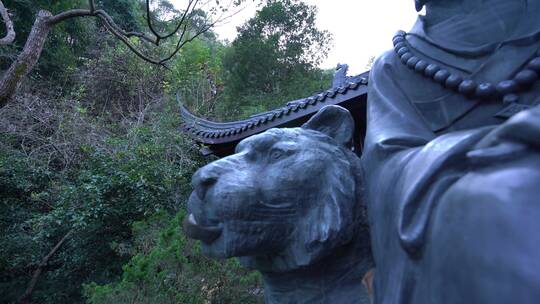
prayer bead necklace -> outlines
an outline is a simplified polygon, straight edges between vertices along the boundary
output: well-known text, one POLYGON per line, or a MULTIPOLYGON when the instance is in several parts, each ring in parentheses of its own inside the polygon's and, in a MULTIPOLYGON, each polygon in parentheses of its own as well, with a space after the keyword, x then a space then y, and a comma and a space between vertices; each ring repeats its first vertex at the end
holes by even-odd
POLYGON ((518 104, 519 98, 518 93, 529 89, 540 77, 540 52, 537 52, 535 57, 526 64, 525 68, 518 72, 512 79, 504 80, 496 84, 488 82, 478 83, 471 79, 463 79, 460 75, 452 73, 448 70, 434 63, 430 63, 416 56, 412 53, 408 44, 405 38, 406 32, 400 30, 393 39, 394 50, 400 59, 402 63, 415 72, 433 80, 445 87, 461 94, 469 98, 477 98, 483 100, 502 99, 504 104, 510 104, 511 108, 506 108, 496 115, 507 118, 520 111, 531 107, 523 104, 518 104))

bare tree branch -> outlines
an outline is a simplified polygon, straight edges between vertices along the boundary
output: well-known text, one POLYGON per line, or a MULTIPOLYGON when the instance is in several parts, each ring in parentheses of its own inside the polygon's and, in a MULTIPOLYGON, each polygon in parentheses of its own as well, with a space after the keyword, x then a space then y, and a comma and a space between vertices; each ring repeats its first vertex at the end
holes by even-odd
POLYGON ((11 20, 8 12, 1 0, 0 1, 0 14, 2 18, 6 28, 6 33, 5 37, 1 38, 0 41, 0 45, 7 45, 12 43, 15 39, 16 34, 14 30, 13 22, 11 20))
POLYGON ((46 266, 49 260, 56 252, 66 240, 73 232, 73 229, 67 232, 62 238, 53 248, 41 261, 34 273, 31 280, 28 285, 24 293, 21 297, 18 302, 22 304, 30 303, 30 299, 38 279, 42 272, 44 267, 46 266))
POLYGON ((186 17, 190 11, 190 9, 192 13, 195 9, 199 1, 200 0, 197 0, 193 1, 189 1, 187 7, 184 12, 180 20, 179 21, 177 26, 174 31, 169 34, 162 37, 162 39, 166 39, 177 33, 180 28, 186 21, 186 17), (190 6, 193 4, 193 7, 190 6))
POLYGON ((92 16, 96 15, 95 14, 95 13, 88 9, 72 9, 60 13, 51 17, 47 20, 48 24, 52 26, 69 19, 77 17, 92 16))
POLYGON ((152 64, 164 66, 164 62, 157 60, 151 58, 145 55, 141 52, 133 45, 132 45, 127 36, 122 33, 123 31, 113 24, 109 23, 108 14, 101 14, 101 13, 97 15, 104 23, 107 30, 120 40, 123 43, 134 53, 139 57, 144 60, 152 64))
POLYGON ((95 10, 95 5, 94 0, 89 0, 89 7, 91 12, 94 12, 95 10))
POLYGON ((152 33, 156 38, 156 45, 159 45, 160 41, 169 38, 177 33, 182 26, 183 26, 186 21, 186 17, 190 12, 194 11, 196 7, 199 0, 189 0, 186 8, 183 13, 174 30, 168 34, 163 35, 159 34, 157 30, 154 27, 152 23, 152 19, 150 5, 150 0, 146 0, 146 16, 147 24, 149 28, 152 33))
POLYGON ((209 24, 198 31, 191 37, 184 40, 183 39, 184 34, 187 32, 187 28, 185 26, 180 38, 177 43, 175 50, 168 56, 164 58, 160 61, 160 63, 164 63, 168 61, 174 57, 185 45, 186 44, 192 41, 201 35, 206 32, 211 28, 218 22, 216 21, 214 22, 209 24))
POLYGON ((97 10, 96 9, 95 14, 101 18, 105 18, 107 23, 112 27, 120 34, 128 38, 133 37, 137 37, 143 40, 151 43, 156 44, 156 40, 152 37, 151 37, 144 33, 132 31, 128 32, 124 31, 121 27, 117 25, 112 17, 103 10, 97 10))
MULTIPOLYGON (((160 63, 164 63, 168 61, 174 57, 187 43, 191 42, 198 37, 203 34, 207 32, 219 23, 235 15, 241 11, 241 9, 229 15, 226 15, 223 13, 212 22, 208 23, 200 29, 190 38, 184 39, 184 37, 188 31, 187 27, 188 23, 184 21, 178 25, 183 25, 183 29, 181 33, 174 51, 167 56, 160 60, 160 63)), ((195 0, 195 4, 192 8, 188 20, 192 20, 195 10, 194 10, 199 0, 195 0)), ((227 7, 227 12, 233 3, 233 1, 230 1, 227 7)), ((181 20, 185 20, 185 14, 188 11, 186 10, 181 20)), ((177 27, 176 32, 179 31, 177 27)), ((188 9, 190 7, 188 4, 188 9)))
MULTIPOLYGON (((147 21, 151 34, 133 31, 127 31, 121 28, 107 12, 101 9, 96 9, 95 0, 88 0, 88 9, 73 9, 64 11, 53 16, 50 12, 42 10, 38 13, 30 34, 21 53, 17 57, 6 72, 2 76, 0 80, 0 108, 10 101, 17 91, 22 81, 34 67, 40 56, 49 32, 58 23, 77 17, 95 17, 101 20, 105 28, 131 50, 136 56, 149 63, 167 68, 165 63, 172 59, 184 46, 209 30, 213 27, 238 13, 241 9, 231 14, 225 15, 232 7, 238 5, 235 0, 229 0, 228 6, 209 10, 213 13, 221 10, 221 14, 215 18, 207 18, 202 25, 196 25, 194 21, 198 12, 197 6, 209 4, 204 0, 189 0, 186 8, 172 32, 165 34, 160 34, 154 27, 150 7, 150 0, 146 0, 147 21), (177 36, 177 41, 173 50, 167 55, 161 58, 153 58, 142 51, 131 38, 135 37, 144 42, 159 46, 161 41, 172 37, 177 36)), ((13 42, 15 34, 11 20, 1 0, 0 1, 0 13, 8 30, 8 34, 0 41, 0 45, 13 42)))
MULTIPOLYGON (((111 16, 103 10, 81 9, 73 9, 58 14, 49 18, 47 22, 52 26, 69 19, 77 17, 93 16, 101 19, 108 31, 112 34, 128 47, 133 52, 142 59, 150 63, 157 65, 163 65, 163 62, 151 58, 145 55, 134 46, 129 40, 130 37, 137 37, 150 42, 155 43, 155 41, 143 33, 135 32, 126 32, 116 24, 111 16)), ((92 0, 90 0, 91 4, 92 0)))
POLYGON ((52 15, 50 12, 42 10, 38 12, 35 20, 22 51, 18 54, 16 59, 4 73, 0 82, 0 107, 2 107, 10 101, 17 91, 20 86, 22 81, 33 68, 39 59, 49 32, 50 32, 51 26, 46 22, 52 15))
POLYGON ((151 32, 153 33, 156 38, 156 45, 159 45, 160 38, 161 39, 159 34, 154 28, 151 21, 150 6, 150 0, 146 0, 146 11, 147 17, 146 16, 147 21, 147 24, 151 32))
MULTIPOLYGON (((117 25, 112 17, 105 11, 100 9, 96 10, 94 0, 89 0, 89 5, 90 9, 73 9, 62 12, 49 18, 46 22, 52 26, 72 18, 90 16, 99 17, 104 23, 107 30, 122 42, 140 58, 150 63, 157 65, 162 65, 173 58, 179 51, 184 46, 212 28, 218 23, 237 13, 224 17, 222 13, 214 22, 209 23, 196 32, 192 37, 184 40, 190 24, 186 18, 191 19, 194 17, 195 9, 200 0, 189 0, 186 8, 175 29, 171 32, 165 35, 161 35, 155 29, 151 21, 150 0, 146 0, 147 17, 147 21, 150 31, 156 36, 153 38, 144 33, 132 31, 127 32, 117 25), (169 38, 178 33, 181 27, 182 29, 176 47, 170 54, 161 59, 154 59, 144 54, 133 45, 128 38, 135 37, 158 46, 161 40, 169 38)), ((232 3, 232 0, 229 4, 229 9, 232 3)))

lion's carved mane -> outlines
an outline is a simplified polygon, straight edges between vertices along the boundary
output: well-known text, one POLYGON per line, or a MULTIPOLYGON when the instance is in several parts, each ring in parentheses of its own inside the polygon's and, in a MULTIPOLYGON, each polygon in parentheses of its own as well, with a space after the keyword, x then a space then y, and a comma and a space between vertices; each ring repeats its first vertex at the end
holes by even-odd
POLYGON ((202 241, 203 252, 214 257, 241 257, 242 264, 265 273, 303 273, 312 277, 355 272, 349 277, 357 279, 360 287, 362 276, 371 265, 371 260, 366 210, 363 202, 361 170, 358 157, 351 149, 354 130, 354 122, 348 111, 335 105, 323 109, 300 128, 272 129, 244 140, 237 147, 235 154, 212 163, 200 169, 193 177, 194 192, 189 201, 190 215, 184 223, 187 234, 202 241), (312 269, 323 269, 328 273, 322 274, 312 269))

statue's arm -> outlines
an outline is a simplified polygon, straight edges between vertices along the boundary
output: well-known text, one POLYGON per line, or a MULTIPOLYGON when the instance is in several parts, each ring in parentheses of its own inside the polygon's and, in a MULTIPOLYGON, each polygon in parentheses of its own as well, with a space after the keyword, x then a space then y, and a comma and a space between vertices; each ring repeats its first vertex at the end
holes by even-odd
MULTIPOLYGON (((440 136, 431 133, 406 92, 421 90, 421 83, 417 88, 405 87, 407 74, 401 69, 402 65, 389 55, 385 55, 374 65, 370 79, 367 131, 362 160, 364 170, 373 257, 377 266, 375 277, 375 297, 378 302, 396 303, 405 298, 410 299, 415 287, 426 283, 432 294, 445 299, 447 303, 463 303, 475 296, 475 303, 507 303, 518 294, 524 299, 537 299, 537 290, 529 286, 539 286, 540 276, 530 270, 531 261, 537 261, 539 239, 533 231, 538 231, 538 204, 540 177, 540 155, 537 150, 540 142, 540 107, 517 115, 501 125, 450 133, 440 136), (447 301, 445 289, 449 285, 461 287, 462 293, 456 293, 447 301), (498 277, 497 273, 510 274, 498 277)), ((436 297, 432 303, 443 303, 436 297)))
POLYGON ((529 110, 523 111, 510 118, 509 120, 497 127, 484 138, 476 147, 480 149, 485 149, 495 147, 504 144, 510 143, 532 147, 537 149, 540 148, 540 106, 537 106, 529 110))
MULTIPOLYGON (((408 70, 402 70, 402 65, 398 62, 393 53, 386 53, 374 64, 370 78, 368 106, 367 132, 362 159, 365 174, 368 199, 372 221, 379 221, 373 233, 378 233, 377 226, 384 230, 398 231, 401 244, 407 251, 415 251, 422 243, 432 209, 441 195, 456 181, 467 172, 469 160, 467 154, 493 127, 449 133, 441 136, 434 134, 416 110, 406 92, 413 90, 422 90, 421 83, 417 88, 401 87, 403 77, 408 77, 408 70)), ((381 248, 388 248, 389 244, 380 244, 381 248)))

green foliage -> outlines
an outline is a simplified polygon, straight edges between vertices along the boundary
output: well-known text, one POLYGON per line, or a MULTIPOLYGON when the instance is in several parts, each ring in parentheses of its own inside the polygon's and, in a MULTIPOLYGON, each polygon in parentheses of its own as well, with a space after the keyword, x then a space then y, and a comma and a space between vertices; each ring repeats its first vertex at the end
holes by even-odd
POLYGON ((4 154, 0 160, 2 167, 0 172, 2 216, 2 244, 10 244, 0 256, 0 282, 10 282, 1 286, 0 293, 4 295, 20 296, 29 277, 23 271, 26 265, 35 265, 69 229, 74 229, 74 234, 66 243, 61 251, 52 258, 50 269, 44 274, 34 298, 40 302, 52 301, 56 303, 73 302, 79 297, 80 285, 85 282, 110 282, 121 274, 121 266, 131 255, 123 249, 130 246, 132 223, 158 212, 175 212, 181 209, 190 190, 189 181, 192 174, 201 164, 196 151, 177 130, 178 118, 165 115, 155 125, 135 128, 125 137, 108 139, 108 150, 82 146, 85 161, 80 167, 67 173, 61 178, 39 166, 28 167, 23 158, 12 159, 4 154))
POLYGON ((219 262, 201 256, 198 246, 192 241, 187 239, 181 230, 181 222, 185 215, 183 211, 172 218, 166 213, 156 214, 147 220, 134 224, 134 233, 137 237, 136 245, 138 253, 124 267, 124 273, 120 282, 101 286, 94 284, 85 285, 85 291, 90 304, 113 303, 153 303, 157 304, 166 303, 198 304, 209 303, 236 303, 240 304, 261 303, 260 293, 261 289, 259 277, 256 273, 250 273, 242 269, 236 260, 231 260, 224 262, 219 262), (158 239, 154 243, 149 240, 158 239))
MULTIPOLYGON (((73 68, 76 61, 76 56, 82 54, 84 46, 89 43, 88 37, 85 33, 89 31, 88 25, 78 20, 74 20, 61 25, 51 33, 36 71, 42 74, 52 74, 59 73, 61 68, 73 68)), ((84 0, 61 0, 57 1, 41 0, 32 1, 28 0, 8 0, 3 3, 9 11, 14 13, 13 20, 16 33, 16 38, 15 45, 6 47, 2 51, 3 59, 0 64, 5 67, 15 59, 16 55, 24 45, 32 27, 37 13, 39 9, 45 9, 55 12, 83 4, 84 0)))
MULTIPOLYGON (((92 34, 98 32, 99 24, 96 19, 82 18, 75 18, 56 25, 51 32, 44 47, 43 53, 34 72, 35 74, 55 79, 62 79, 66 70, 74 70, 83 58, 88 56, 88 47, 96 42, 97 36, 92 34)), ((15 45, 7 47, 0 52, 3 58, 0 62, 0 67, 7 67, 23 47, 29 34, 38 11, 42 9, 47 10, 54 14, 75 8, 88 8, 88 0, 4 0, 4 5, 14 14, 13 19, 16 35, 15 45)), ((131 0, 112 1, 102 0, 96 2, 97 7, 105 9, 114 18, 116 23, 130 30, 141 29, 142 19, 140 2, 131 0)))
POLYGON ((255 40, 266 43, 273 43, 275 53, 281 64, 298 65, 303 65, 304 68, 311 68, 318 65, 324 58, 327 54, 329 47, 331 36, 328 32, 319 30, 315 25, 317 10, 315 6, 308 5, 300 0, 269 0, 263 8, 257 12, 255 17, 238 29, 239 35, 233 44, 240 44, 245 41, 249 43, 255 40))
MULTIPOLYGON (((140 31, 144 30, 144 13, 143 2, 138 0, 116 0, 112 1, 108 0, 97 0, 95 2, 97 8, 105 10, 115 21, 120 27, 128 31, 140 31)), ((86 4, 89 1, 85 1, 86 4)))
POLYGON ((178 59, 173 62, 170 67, 171 70, 167 77, 167 84, 173 94, 177 89, 183 102, 195 113, 206 116, 213 116, 216 105, 222 102, 222 91, 224 84, 221 76, 222 66, 221 58, 225 48, 222 44, 213 39, 204 38, 202 39, 197 39, 183 48, 180 53, 178 59))
POLYGON ((43 166, 32 165, 23 155, 9 155, 5 151, 0 151, 0 232, 0 237, 0 292, 3 301, 13 300, 22 294, 23 289, 28 282, 28 278, 25 273, 31 265, 39 260, 43 247, 47 245, 43 240, 36 238, 33 234, 33 228, 30 222, 34 214, 39 213, 48 208, 51 192, 49 188, 56 178, 55 174, 43 166))
MULTIPOLYGON (((74 231, 44 267, 31 299, 36 303, 226 303, 261 303, 261 283, 257 274, 242 269, 236 260, 216 261, 201 256, 197 243, 185 238, 180 228, 193 172, 207 161, 199 156, 198 147, 181 133, 178 109, 171 96, 178 90, 182 98, 195 112, 213 119, 231 119, 280 106, 286 101, 306 96, 329 85, 331 74, 315 67, 326 54, 330 41, 329 34, 314 27, 316 9, 297 0, 271 1, 240 29, 239 37, 230 45, 223 44, 210 32, 185 45, 167 69, 146 64, 108 35, 98 35, 101 26, 94 19, 78 18, 54 27, 38 69, 15 102, 2 109, 0 130, 0 303, 13 303, 24 291, 39 263, 68 231, 74 231)), ((54 13, 87 5, 85 0, 9 0, 4 2, 13 14, 18 37, 15 47, 0 49, 0 68, 5 67, 22 47, 38 9, 48 9, 54 13)), ((108 11, 123 28, 136 30, 146 26, 140 1, 123 0, 119 1, 97 0, 97 6, 108 11)), ((163 19, 178 12, 166 1, 160 1, 152 17, 158 29, 167 32, 172 28, 163 19)), ((157 57, 170 51, 174 45, 166 42, 149 53, 157 57)), ((222 10, 218 5, 215 11, 197 12, 201 20, 222 10)))
MULTIPOLYGON (((78 81, 78 90, 74 91, 78 100, 89 112, 101 119, 106 119, 106 125, 119 127, 120 123, 125 123, 126 114, 140 115, 144 118, 146 112, 151 112, 157 97, 162 96, 165 85, 164 78, 165 72, 163 68, 143 62, 130 51, 125 45, 116 43, 113 38, 108 37, 97 43, 95 51, 96 55, 84 61, 83 65, 75 74, 78 81)), ((124 131, 126 126, 119 128, 111 128, 113 132, 124 131)), ((128 117, 127 121, 133 119, 128 117)))
POLYGON ((241 109, 240 113, 231 113, 232 116, 244 116, 282 105, 284 101, 292 100, 310 95, 316 91, 327 88, 330 82, 331 75, 317 69, 317 65, 326 57, 331 41, 331 36, 328 32, 317 29, 315 23, 317 11, 315 7, 298 0, 285 0, 267 2, 266 6, 257 12, 255 17, 239 28, 239 35, 225 54, 223 62, 225 72, 226 90, 226 108, 241 109))

